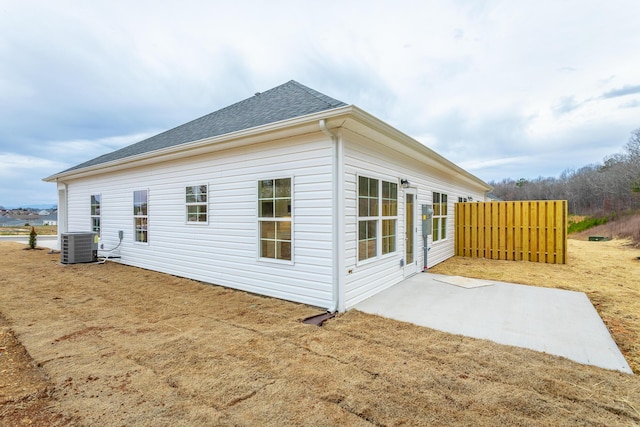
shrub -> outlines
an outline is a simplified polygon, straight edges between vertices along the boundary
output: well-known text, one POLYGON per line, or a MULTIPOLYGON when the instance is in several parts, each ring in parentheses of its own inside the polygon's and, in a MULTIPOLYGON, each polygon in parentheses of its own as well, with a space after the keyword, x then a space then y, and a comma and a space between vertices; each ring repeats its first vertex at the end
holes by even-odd
POLYGON ((609 217, 586 217, 580 221, 574 222, 570 222, 568 228, 568 234, 580 232, 599 225, 605 224, 609 221, 609 217))
POLYGON ((31 230, 31 231, 29 235, 29 246, 31 249, 35 249, 37 244, 37 234, 34 227, 32 225, 31 230))

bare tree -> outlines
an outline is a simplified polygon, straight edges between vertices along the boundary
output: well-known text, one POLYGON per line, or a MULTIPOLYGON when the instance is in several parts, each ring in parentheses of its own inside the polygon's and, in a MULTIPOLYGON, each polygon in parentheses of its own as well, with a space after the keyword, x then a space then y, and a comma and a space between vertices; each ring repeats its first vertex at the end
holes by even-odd
POLYGON ((610 214, 629 209, 640 209, 640 127, 632 132, 629 140, 625 147, 625 152, 611 155, 604 158, 601 164, 593 164, 585 166, 577 170, 567 169, 558 178, 548 177, 541 177, 531 180, 522 178, 515 180, 510 178, 491 183, 494 188, 493 194, 504 200, 538 200, 567 199, 570 213, 597 215, 610 214))

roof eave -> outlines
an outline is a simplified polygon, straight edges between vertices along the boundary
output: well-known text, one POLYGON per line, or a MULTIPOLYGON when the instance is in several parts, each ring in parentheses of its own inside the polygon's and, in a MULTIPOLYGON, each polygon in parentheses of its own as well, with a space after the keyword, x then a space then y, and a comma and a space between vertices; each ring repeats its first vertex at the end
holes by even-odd
MULTIPOLYGON (((409 155, 417 153, 422 155, 427 163, 441 170, 449 173, 453 171, 468 182, 470 182, 486 191, 490 191, 494 188, 481 179, 452 162, 420 142, 402 132, 367 112, 356 106, 351 106, 351 118, 366 128, 374 130, 383 137, 381 142, 397 151, 404 152, 409 155)), ((351 130, 358 132, 363 129, 356 125, 350 126, 347 122, 346 126, 352 128, 351 130)))
POLYGON ((327 126, 331 129, 346 127, 358 133, 367 133, 366 129, 375 132, 385 144, 396 150, 410 154, 420 153, 426 163, 446 172, 454 171, 465 180, 487 191, 494 189, 490 185, 447 159, 421 143, 353 104, 298 117, 182 144, 120 159, 55 174, 43 179, 46 183, 78 178, 135 167, 158 162, 193 156, 206 152, 239 146, 250 145, 275 138, 282 138, 317 131, 317 122, 322 119, 327 120, 327 126))
POLYGON ((330 120, 343 116, 348 116, 354 106, 345 106, 271 123, 264 125, 177 145, 175 146, 152 151, 90 166, 58 173, 42 179, 46 182, 55 182, 59 180, 72 179, 124 169, 137 166, 185 157, 190 157, 205 152, 209 152, 215 149, 229 148, 235 146, 255 144, 268 139, 272 139, 275 133, 282 137, 291 136, 307 132, 309 125, 317 127, 316 123, 321 119, 330 120))

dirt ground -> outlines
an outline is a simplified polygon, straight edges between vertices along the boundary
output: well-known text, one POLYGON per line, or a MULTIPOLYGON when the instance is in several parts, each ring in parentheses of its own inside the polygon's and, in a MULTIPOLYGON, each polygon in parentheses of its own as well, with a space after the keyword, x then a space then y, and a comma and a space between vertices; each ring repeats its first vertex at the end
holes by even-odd
POLYGON ((235 425, 377 425, 640 425, 640 379, 636 376, 580 364, 556 356, 445 333, 350 310, 320 327, 300 323, 300 319, 320 312, 316 308, 263 297, 113 263, 101 265, 60 265, 58 255, 26 250, 19 243, 0 243, 0 425, 235 425))

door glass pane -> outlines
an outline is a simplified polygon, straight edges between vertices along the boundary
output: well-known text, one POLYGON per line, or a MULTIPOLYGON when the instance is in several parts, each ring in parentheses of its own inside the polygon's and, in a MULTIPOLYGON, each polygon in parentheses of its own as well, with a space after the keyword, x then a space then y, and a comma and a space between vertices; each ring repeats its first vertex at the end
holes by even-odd
POLYGON ((406 265, 410 264, 414 262, 414 195, 412 194, 407 194, 406 197, 405 213, 406 219, 405 218, 406 246, 405 250, 406 252, 406 265))

